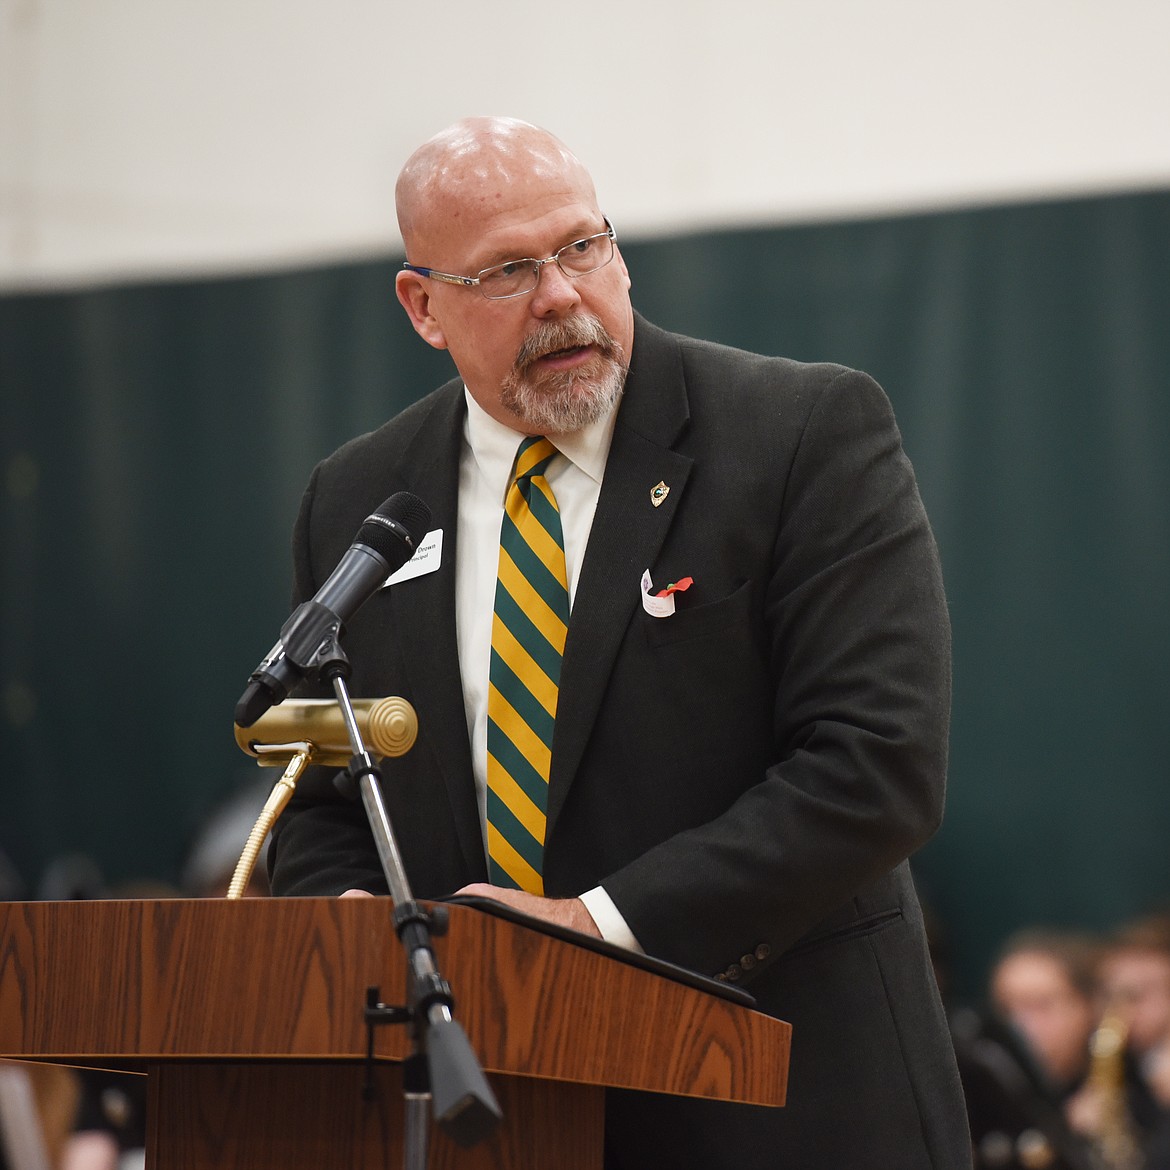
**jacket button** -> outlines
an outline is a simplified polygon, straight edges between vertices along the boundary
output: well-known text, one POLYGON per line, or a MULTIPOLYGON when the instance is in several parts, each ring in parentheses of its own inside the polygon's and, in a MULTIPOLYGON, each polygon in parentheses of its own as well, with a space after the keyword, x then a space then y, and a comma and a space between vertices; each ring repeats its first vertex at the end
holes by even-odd
POLYGON ((725 974, 728 981, 738 981, 741 977, 743 973, 741 967, 737 964, 733 963, 728 968, 725 974))
POLYGON ((715 974, 712 978, 716 981, 723 982, 727 981, 726 973, 722 972, 715 974))
POLYGON ((771 953, 771 948, 769 944, 765 943, 760 943, 755 949, 755 959, 762 961, 769 957, 771 953))
POLYGON ((741 956, 740 965, 744 971, 749 971, 755 966, 757 961, 754 954, 748 953, 741 956))

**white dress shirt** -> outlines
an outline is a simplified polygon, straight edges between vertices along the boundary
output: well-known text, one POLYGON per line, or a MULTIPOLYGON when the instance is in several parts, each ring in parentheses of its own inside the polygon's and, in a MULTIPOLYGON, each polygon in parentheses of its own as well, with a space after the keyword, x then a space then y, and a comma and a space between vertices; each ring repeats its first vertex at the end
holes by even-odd
MULTIPOLYGON (((456 627, 464 700, 481 823, 486 848, 487 758, 487 716, 492 625, 501 523, 517 449, 524 435, 491 418, 465 389, 467 411, 459 470, 456 576, 456 627)), ((554 441, 560 454, 554 457, 545 474, 557 500, 562 525, 571 610, 600 491, 616 417, 616 406, 606 417, 577 432, 557 436, 554 441)), ((601 886, 580 896, 605 939, 631 949, 641 950, 626 922, 601 886)))

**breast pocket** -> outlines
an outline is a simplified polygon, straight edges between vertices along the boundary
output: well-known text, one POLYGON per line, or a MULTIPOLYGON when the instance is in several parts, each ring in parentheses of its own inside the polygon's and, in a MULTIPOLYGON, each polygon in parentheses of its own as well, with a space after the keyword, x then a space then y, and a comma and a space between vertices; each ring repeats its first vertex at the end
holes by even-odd
POLYGON ((744 581, 733 593, 717 600, 693 607, 687 605, 686 593, 676 594, 676 610, 672 616, 657 618, 643 612, 641 618, 646 640, 651 647, 655 647, 726 634, 737 629, 745 630, 749 620, 751 594, 751 581, 744 581))
POLYGON ((753 585, 745 580, 724 597, 693 607, 685 594, 678 600, 675 614, 659 620, 639 611, 610 682, 606 710, 614 714, 613 755, 621 761, 630 785, 639 787, 657 825, 662 823, 663 784, 680 796, 671 802, 674 832, 706 822, 721 813, 746 789, 758 783, 772 755, 772 689, 766 676, 762 630, 754 612, 753 585))

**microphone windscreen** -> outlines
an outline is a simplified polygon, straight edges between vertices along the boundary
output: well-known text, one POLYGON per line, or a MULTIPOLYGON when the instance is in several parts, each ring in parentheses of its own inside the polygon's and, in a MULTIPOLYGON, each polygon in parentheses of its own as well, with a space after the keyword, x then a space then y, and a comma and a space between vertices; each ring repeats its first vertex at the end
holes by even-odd
POLYGON ((395 567, 400 567, 416 550, 430 528, 431 510, 419 497, 408 492, 399 492, 385 500, 374 513, 367 517, 359 529, 355 541, 372 549, 395 567), (408 551, 404 558, 402 546, 404 542, 408 551))

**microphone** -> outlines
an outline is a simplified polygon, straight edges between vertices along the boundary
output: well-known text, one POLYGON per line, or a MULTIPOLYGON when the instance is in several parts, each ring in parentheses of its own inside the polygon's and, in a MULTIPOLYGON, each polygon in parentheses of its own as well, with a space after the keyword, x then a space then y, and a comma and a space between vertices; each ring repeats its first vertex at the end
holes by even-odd
POLYGON ((235 709, 235 723, 248 728, 271 707, 282 702, 292 688, 312 669, 323 646, 339 636, 346 622, 413 554, 430 527, 431 513, 425 502, 409 492, 399 492, 389 498, 362 523, 353 543, 313 599, 298 606, 282 628, 279 640, 256 668, 235 709))
MULTIPOLYGON (((313 746, 313 763, 340 766, 348 764, 352 756, 347 727, 338 702, 330 699, 291 699, 260 716, 250 728, 235 726, 235 740, 242 751, 258 759, 261 765, 284 766, 306 742, 313 746)), ((376 699, 353 699, 352 704, 360 734, 374 755, 396 758, 405 754, 414 744, 418 727, 416 714, 410 703, 398 696, 376 699)))

